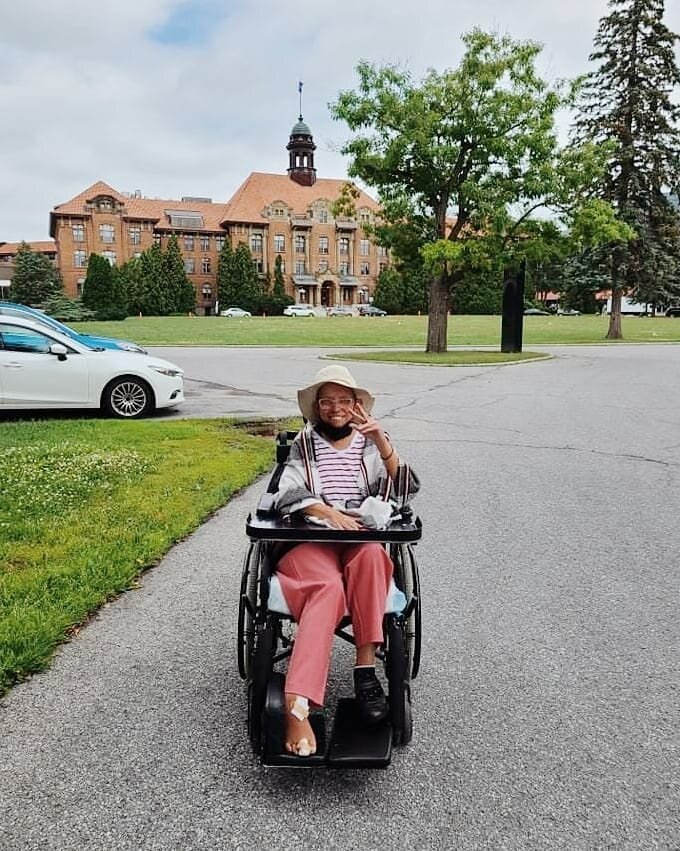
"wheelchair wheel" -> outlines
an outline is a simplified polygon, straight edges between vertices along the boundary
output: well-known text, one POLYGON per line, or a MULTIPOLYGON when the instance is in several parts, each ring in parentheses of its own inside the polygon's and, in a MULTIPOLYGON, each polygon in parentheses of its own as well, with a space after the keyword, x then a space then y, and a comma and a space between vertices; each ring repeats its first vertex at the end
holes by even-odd
POLYGON ((393 742, 395 746, 402 746, 408 744, 412 737, 413 728, 409 676, 410 663, 407 651, 406 630, 403 618, 389 615, 386 630, 386 654, 385 661, 388 684, 389 707, 393 733, 393 742))
POLYGON ((255 636, 254 621, 258 605, 258 584, 260 573, 260 567, 264 548, 261 542, 250 543, 245 557, 241 580, 237 628, 237 650, 239 675, 243 679, 248 679, 251 672, 255 636))
POLYGON ((394 576, 396 584, 404 593, 409 601, 413 598, 413 607, 406 620, 405 640, 410 674, 409 679, 416 679, 420 667, 422 626, 421 619, 420 584, 418 569, 412 547, 406 544, 393 544, 390 550, 390 555, 394 565, 394 576))
POLYGON ((262 719, 266 698, 268 684, 272 668, 274 655, 276 648, 276 634, 274 626, 269 618, 265 624, 256 625, 251 676, 248 685, 248 733, 252 746, 256 753, 261 752, 262 748, 263 730, 262 719))

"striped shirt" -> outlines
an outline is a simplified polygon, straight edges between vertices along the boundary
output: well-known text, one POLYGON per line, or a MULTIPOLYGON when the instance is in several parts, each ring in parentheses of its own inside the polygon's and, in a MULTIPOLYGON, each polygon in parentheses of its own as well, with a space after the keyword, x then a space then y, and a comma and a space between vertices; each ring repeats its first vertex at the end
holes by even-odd
POLYGON ((315 430, 312 434, 317 466, 322 486, 322 492, 325 499, 331 504, 341 503, 345 505, 348 501, 355 501, 357 505, 367 496, 367 488, 360 489, 359 484, 363 452, 366 440, 359 432, 355 432, 351 443, 345 450, 337 450, 324 440, 315 430))

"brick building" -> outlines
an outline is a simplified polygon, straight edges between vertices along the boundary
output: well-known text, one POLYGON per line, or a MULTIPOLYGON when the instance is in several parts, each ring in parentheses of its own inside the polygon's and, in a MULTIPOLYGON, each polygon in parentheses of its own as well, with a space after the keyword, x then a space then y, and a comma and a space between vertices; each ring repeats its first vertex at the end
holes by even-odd
POLYGON ((147 199, 139 192, 123 194, 101 180, 51 211, 50 233, 57 245, 57 263, 63 276, 66 294, 74 296, 81 292, 90 253, 97 252, 114 264, 123 264, 158 241, 164 248, 172 233, 178 236, 188 277, 196 289, 198 313, 213 314, 217 305, 216 275, 219 252, 227 238, 235 248, 241 241, 249 247, 260 276, 273 275, 276 256, 281 255, 287 292, 297 301, 315 306, 350 305, 368 302, 380 271, 388 264, 387 251, 370 241, 362 226, 373 222, 379 209, 376 201, 361 191, 355 201, 356 217, 335 219, 331 210, 346 180, 317 178, 314 163, 315 146, 311 132, 300 116, 290 135, 287 147, 289 163, 286 174, 251 173, 227 203, 215 203, 209 198, 185 197, 180 200, 147 199))

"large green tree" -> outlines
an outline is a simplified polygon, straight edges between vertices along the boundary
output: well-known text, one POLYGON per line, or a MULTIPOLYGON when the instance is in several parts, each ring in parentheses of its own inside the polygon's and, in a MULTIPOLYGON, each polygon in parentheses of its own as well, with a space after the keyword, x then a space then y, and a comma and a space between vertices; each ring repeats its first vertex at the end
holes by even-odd
POLYGON ((99 254, 94 253, 89 256, 88 266, 81 299, 83 306, 93 311, 98 319, 104 320, 115 319, 124 319, 127 314, 127 300, 122 279, 114 271, 108 260, 99 254))
POLYGON ((665 190, 676 186, 680 162, 679 107, 672 97, 673 88, 680 85, 680 74, 673 49, 678 37, 663 24, 664 0, 609 0, 610 13, 601 19, 590 58, 598 67, 585 77, 576 126, 575 139, 609 143, 610 154, 599 195, 614 205, 618 215, 635 230, 636 238, 627 242, 613 242, 611 246, 610 286, 612 291, 612 308, 608 338, 621 339, 621 295, 631 291, 640 301, 666 301, 680 290, 680 230, 677 214, 669 202, 665 190))
POLYGON ((345 121, 354 135, 342 149, 350 158, 349 174, 378 189, 386 224, 400 231, 407 227, 430 237, 430 249, 424 256, 432 274, 428 289, 428 352, 445 352, 451 291, 463 278, 464 267, 479 266, 485 253, 489 262, 518 262, 537 248, 530 248, 555 237, 555 224, 533 218, 538 209, 549 208, 566 219, 588 199, 584 187, 602 167, 596 148, 562 153, 553 126, 556 111, 571 102, 571 93, 547 85, 538 75, 534 66, 541 46, 475 30, 463 37, 466 49, 458 68, 441 73, 431 70, 421 82, 414 82, 409 73, 394 66, 376 67, 364 61, 358 65, 359 89, 341 92, 331 108, 334 118, 345 121))
POLYGON ((218 259, 217 274, 217 284, 219 305, 221 309, 225 309, 231 306, 238 306, 238 282, 235 274, 234 263, 234 253, 229 236, 226 236, 223 243, 218 259))
POLYGON ((165 270, 164 279, 168 311, 172 313, 185 313, 193 310, 196 305, 196 292, 185 271, 183 257, 176 234, 172 234, 165 250, 163 260, 165 270))
POLYGON ((29 305, 40 305, 46 302, 49 298, 61 294, 63 287, 62 279, 58 270, 46 256, 38 252, 32 250, 29 244, 22 242, 17 251, 14 263, 14 272, 8 296, 15 302, 29 305))

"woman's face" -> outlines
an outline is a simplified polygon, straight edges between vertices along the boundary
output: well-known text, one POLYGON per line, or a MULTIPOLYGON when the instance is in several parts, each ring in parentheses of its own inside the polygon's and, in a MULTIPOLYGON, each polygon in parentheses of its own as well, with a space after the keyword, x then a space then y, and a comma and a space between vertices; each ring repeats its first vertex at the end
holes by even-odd
POLYGON ((351 389, 332 383, 323 384, 318 392, 316 404, 320 420, 336 428, 344 426, 352 420, 354 411, 355 397, 351 389))

